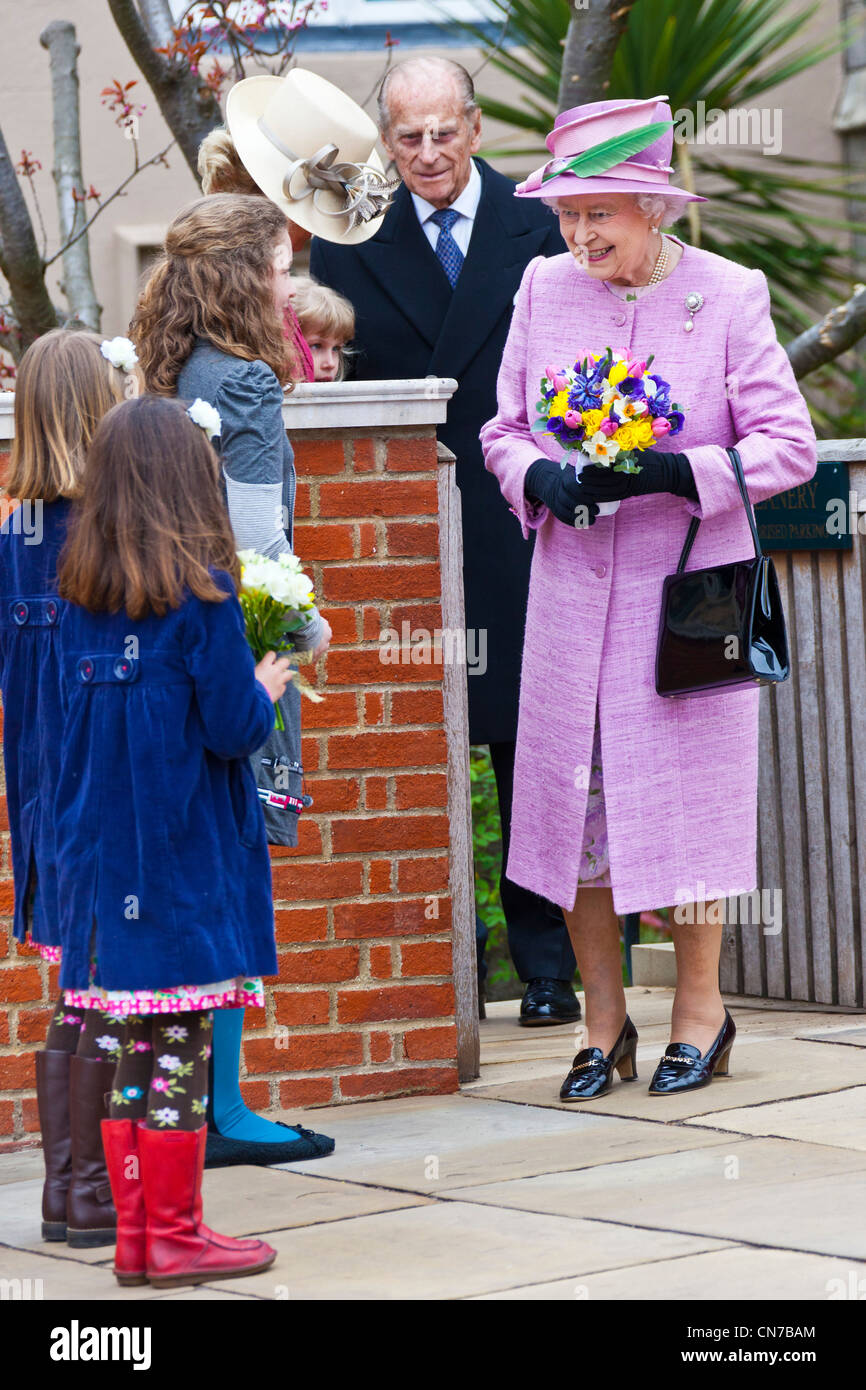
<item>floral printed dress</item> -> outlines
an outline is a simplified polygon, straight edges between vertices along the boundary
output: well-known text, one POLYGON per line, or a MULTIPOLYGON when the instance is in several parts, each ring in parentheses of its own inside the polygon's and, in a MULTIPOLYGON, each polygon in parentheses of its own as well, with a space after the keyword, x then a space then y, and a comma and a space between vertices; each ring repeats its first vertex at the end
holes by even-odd
POLYGON ((612 886, 609 865, 607 828, 602 776, 601 745, 598 709, 596 704, 595 724, 588 793, 587 809, 584 823, 583 840, 578 876, 578 884, 590 884, 594 886, 612 886))

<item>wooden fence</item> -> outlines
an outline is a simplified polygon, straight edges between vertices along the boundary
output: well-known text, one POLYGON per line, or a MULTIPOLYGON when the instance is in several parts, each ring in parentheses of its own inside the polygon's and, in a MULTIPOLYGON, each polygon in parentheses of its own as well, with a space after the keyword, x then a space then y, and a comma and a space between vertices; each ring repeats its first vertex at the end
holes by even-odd
POLYGON ((758 816, 758 885, 765 893, 781 890, 780 921, 752 923, 743 898, 728 900, 722 959, 722 989, 730 993, 866 1007, 866 701, 866 440, 821 441, 818 460, 848 462, 853 546, 848 550, 772 551, 786 612, 792 675, 784 684, 761 692, 758 816))

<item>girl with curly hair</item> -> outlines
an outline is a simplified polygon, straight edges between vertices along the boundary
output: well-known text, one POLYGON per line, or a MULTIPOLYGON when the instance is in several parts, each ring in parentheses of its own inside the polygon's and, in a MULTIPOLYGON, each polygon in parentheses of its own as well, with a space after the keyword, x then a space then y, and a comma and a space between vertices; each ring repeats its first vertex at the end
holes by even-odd
MULTIPOLYGON (((241 161, 229 131, 222 126, 209 132, 199 147, 197 165, 203 193, 209 195, 224 193, 261 197, 265 196, 241 161)), ((316 380, 314 358, 297 314, 296 305, 291 301, 285 311, 285 334, 292 342, 297 358, 296 379, 310 381, 316 380)), ((289 219, 288 224, 293 253, 301 251, 311 239, 311 233, 289 219)))
MULTIPOLYGON (((296 481, 292 450, 282 418, 283 389, 292 389, 292 348, 283 331, 285 311, 291 296, 291 244, 285 214, 267 199, 233 194, 213 194, 190 204, 178 214, 167 231, 164 254, 152 271, 138 303, 131 329, 149 392, 208 400, 220 414, 221 434, 213 440, 221 458, 224 491, 237 550, 252 550, 272 558, 291 549, 296 481)), ((243 1102, 238 1082, 243 1010, 220 1011, 215 1028, 207 1164, 274 1163, 320 1156, 333 1151, 333 1140, 305 1130, 272 1123, 252 1113, 243 1102)), ((293 681, 280 703, 288 738, 289 791, 301 788, 300 696, 293 681)), ((307 625, 291 635, 298 651, 312 651, 314 659, 326 653, 332 635, 327 622, 315 609, 307 625)), ((282 843, 297 843, 297 814, 287 809, 282 843)), ((252 758, 258 771, 262 750, 252 758)))

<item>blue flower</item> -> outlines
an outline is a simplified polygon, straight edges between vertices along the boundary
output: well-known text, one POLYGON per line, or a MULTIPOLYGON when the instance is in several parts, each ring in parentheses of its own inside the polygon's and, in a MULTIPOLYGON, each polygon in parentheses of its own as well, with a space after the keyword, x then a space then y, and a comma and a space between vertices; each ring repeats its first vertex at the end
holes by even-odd
POLYGON ((131 1100, 139 1099, 143 1094, 143 1090, 136 1086, 127 1086, 123 1088, 122 1095, 124 1099, 131 1100))
POLYGON ((671 435, 675 435, 682 430, 684 423, 684 414, 680 411, 674 410, 667 415, 667 417, 671 425, 671 435))

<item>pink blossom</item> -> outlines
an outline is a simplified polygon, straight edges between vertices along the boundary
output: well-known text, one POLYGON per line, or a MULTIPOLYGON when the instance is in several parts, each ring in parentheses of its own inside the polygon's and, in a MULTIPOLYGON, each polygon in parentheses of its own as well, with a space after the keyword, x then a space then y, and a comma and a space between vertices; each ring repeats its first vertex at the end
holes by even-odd
POLYGON ((671 431, 671 426, 667 419, 663 417, 658 417, 653 420, 652 427, 652 433, 656 439, 661 439, 667 436, 671 431))
POLYGON ((606 417, 600 422, 599 429, 603 434, 609 437, 615 434, 618 428, 617 422, 610 417, 606 417))
POLYGON ((582 422, 580 413, 569 409, 564 414, 563 419, 565 424, 571 429, 576 429, 581 426, 582 422))
POLYGON ((568 380, 562 373, 556 373, 553 377, 553 386, 555 391, 558 392, 566 391, 568 388, 568 380))
POLYGON ((558 374, 557 369, 549 364, 544 370, 545 377, 552 382, 558 374))
POLYGON ((642 377, 646 370, 646 361, 636 360, 628 363, 628 376, 638 378, 642 377))
POLYGON ((153 1090, 165 1092, 164 1091, 169 1091, 171 1083, 168 1079, 155 1077, 151 1081, 151 1086, 153 1090))

